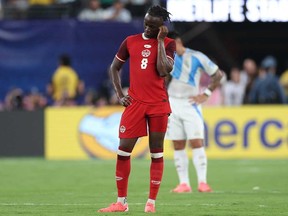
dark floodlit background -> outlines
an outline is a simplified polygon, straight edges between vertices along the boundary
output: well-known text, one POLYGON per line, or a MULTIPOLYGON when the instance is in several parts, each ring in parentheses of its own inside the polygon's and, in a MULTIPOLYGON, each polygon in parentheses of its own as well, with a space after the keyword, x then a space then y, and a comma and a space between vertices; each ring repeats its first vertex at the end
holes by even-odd
MULTIPOLYGON (((4 100, 6 94, 13 87, 23 88, 26 92, 36 87, 40 92, 46 92, 45 88, 58 64, 58 58, 61 53, 68 53, 71 57, 73 66, 85 82, 87 89, 91 88, 99 90, 107 80, 107 70, 121 41, 128 35, 143 32, 143 11, 147 10, 147 5, 141 7, 142 13, 137 14, 134 7, 127 7, 132 11, 133 21, 126 23, 106 21, 95 22, 78 20, 77 15, 88 3, 84 0, 77 0, 66 2, 56 2, 50 5, 39 6, 31 5, 26 0, 2 1, 2 19, 0 23, 0 100, 4 100), (28 3, 26 10, 22 9, 19 5, 23 4, 28 3)), ((280 76, 287 68, 288 22, 251 22, 247 19, 242 22, 233 22, 229 19, 225 22, 186 22, 174 21, 168 26, 172 30, 176 30, 182 34, 185 45, 191 48, 202 51, 215 61, 229 75, 230 68, 234 66, 242 67, 243 59, 252 57, 259 65, 264 56, 273 55, 278 61, 277 75, 280 76)), ((128 86, 128 67, 126 66, 123 77, 123 82, 128 86)), ((151 3, 159 3, 166 8, 166 1, 146 1, 151 3)), ((181 10, 181 0, 177 4, 181 10)))
MULTIPOLYGON (((83 20, 80 14, 88 8, 89 1, 97 4, 97 0, 0 0, 0 215, 16 215, 97 215, 96 210, 102 208, 115 201, 115 162, 119 141, 118 134, 120 118, 124 108, 120 106, 110 81, 107 71, 121 42, 129 35, 143 32, 143 18, 148 7, 157 3, 167 8, 171 3, 172 22, 167 24, 170 30, 177 30, 181 35, 185 46, 203 52, 220 66, 227 76, 203 105, 203 118, 205 126, 205 148, 208 160, 208 181, 214 192, 207 194, 197 193, 197 181, 192 160, 192 152, 190 148, 186 149, 189 156, 189 168, 193 193, 177 195, 169 192, 179 183, 173 159, 173 150, 171 141, 165 139, 164 148, 165 170, 156 206, 160 215, 202 215, 243 215, 287 215, 288 120, 288 105, 283 103, 271 104, 244 104, 238 89, 240 82, 230 80, 231 68, 238 67, 244 77, 248 74, 243 68, 243 61, 248 58, 254 60, 258 67, 266 56, 272 56, 276 61, 275 79, 277 84, 284 71, 288 74, 288 0, 120 0, 126 10, 124 20, 110 19, 107 12, 115 0, 100 0, 101 6, 105 12, 95 20, 83 20), (70 57, 72 66, 80 78, 78 94, 72 101, 65 99, 55 102, 49 93, 50 81, 59 64, 59 57, 64 54, 70 57), (228 90, 230 100, 241 102, 232 106, 224 104, 224 87, 228 82, 234 86, 228 90)), ((133 162, 129 185, 129 210, 131 215, 143 215, 149 181, 150 152, 148 137, 142 137, 136 144, 132 154, 133 162)), ((129 65, 125 64, 121 75, 123 87, 129 87, 129 65)), ((275 96, 274 85, 264 89, 268 96, 275 96)), ((210 78, 203 76, 201 87, 206 88, 210 78)), ((240 88, 247 90, 251 86, 249 81, 240 88)), ((89 9, 88 13, 95 18, 95 13, 89 9)), ((286 81, 288 98, 288 75, 286 81)), ((255 75, 261 70, 255 69, 255 75)))

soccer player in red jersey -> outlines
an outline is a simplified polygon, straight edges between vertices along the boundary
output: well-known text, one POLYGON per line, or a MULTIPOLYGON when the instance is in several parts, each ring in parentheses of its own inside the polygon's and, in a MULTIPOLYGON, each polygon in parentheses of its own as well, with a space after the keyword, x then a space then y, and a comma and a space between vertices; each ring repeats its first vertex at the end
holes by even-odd
POLYGON ((165 78, 173 69, 174 55, 176 48, 174 40, 167 37, 168 29, 164 24, 165 21, 170 21, 170 14, 166 9, 157 5, 149 8, 144 19, 144 33, 128 36, 122 43, 110 67, 110 76, 115 90, 121 104, 126 107, 122 115, 119 130, 120 143, 117 154, 116 173, 116 182, 118 193, 117 202, 112 204, 106 208, 102 208, 97 212, 121 212, 128 211, 127 194, 128 184, 128 180, 130 172, 130 159, 131 153, 139 137, 147 136, 147 128, 149 132, 149 145, 151 157, 150 176, 150 187, 149 196, 144 211, 147 212, 155 212, 155 202, 162 179, 163 169, 163 144, 169 115, 171 111, 166 89, 165 78), (121 84, 120 73, 121 68, 129 57, 130 67, 130 83, 128 95, 124 95, 121 84))

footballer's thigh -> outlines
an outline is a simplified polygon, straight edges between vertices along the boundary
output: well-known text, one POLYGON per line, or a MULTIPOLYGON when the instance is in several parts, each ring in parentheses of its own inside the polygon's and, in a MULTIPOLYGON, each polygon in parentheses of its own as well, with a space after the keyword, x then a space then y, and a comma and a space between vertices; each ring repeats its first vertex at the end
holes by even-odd
POLYGON ((183 122, 185 133, 187 137, 187 140, 202 139, 204 139, 204 121, 202 113, 202 110, 200 105, 193 104, 186 108, 183 113, 183 118, 185 117, 184 121, 183 122))
POLYGON ((169 140, 186 140, 186 135, 184 129, 184 127, 182 119, 178 118, 175 113, 174 114, 172 110, 172 114, 169 116, 168 121, 168 125, 167 129, 166 136, 165 138, 169 140))
POLYGON ((168 115, 166 114, 160 116, 155 116, 151 117, 151 116, 148 117, 149 135, 149 143, 150 149, 153 148, 163 148, 164 139, 167 128, 168 119, 168 115))
POLYGON ((125 109, 122 115, 119 128, 119 138, 124 139, 131 138, 135 138, 145 136, 147 135, 147 126, 145 114, 146 110, 146 106, 134 100, 131 105, 125 108, 125 109))
POLYGON ((168 116, 170 115, 171 111, 170 104, 168 103, 164 103, 162 104, 152 105, 148 106, 148 108, 146 114, 148 123, 149 133, 149 142, 150 148, 163 148, 164 139, 167 128, 168 120, 168 116))
POLYGON ((186 135, 184 129, 183 118, 181 114, 185 103, 186 103, 186 100, 174 98, 170 97, 172 98, 169 99, 170 101, 172 112, 168 119, 168 125, 166 135, 166 139, 171 140, 186 140, 186 135))

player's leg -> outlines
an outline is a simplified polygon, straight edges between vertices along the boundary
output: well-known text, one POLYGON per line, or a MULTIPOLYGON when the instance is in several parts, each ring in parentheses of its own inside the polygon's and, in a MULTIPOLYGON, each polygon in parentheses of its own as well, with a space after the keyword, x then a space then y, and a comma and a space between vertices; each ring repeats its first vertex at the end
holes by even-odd
POLYGON ((118 195, 116 203, 112 203, 111 205, 106 208, 101 208, 103 209, 98 210, 98 212, 125 212, 129 210, 127 200, 128 182, 131 168, 131 164, 130 159, 131 153, 137 141, 137 137, 132 139, 120 139, 120 144, 117 152, 116 171, 116 182, 118 195))
POLYGON ((174 165, 175 165, 179 180, 179 184, 172 190, 172 192, 179 193, 188 193, 192 191, 192 189, 190 185, 189 172, 189 161, 188 156, 186 152, 185 145, 186 147, 186 140, 173 140, 174 156, 174 165))
POLYGON ((131 168, 131 154, 137 140, 137 138, 134 138, 130 139, 120 139, 120 144, 117 152, 116 173, 116 182, 118 194, 117 202, 119 202, 125 205, 127 204, 127 200, 128 182, 129 177, 131 168))
MULTIPOLYGON (((166 139, 172 140, 172 144, 174 149, 174 163, 179 180, 179 184, 171 191, 177 193, 183 193, 192 191, 190 184, 189 173, 189 160, 186 151, 186 136, 184 128, 184 118, 188 117, 186 116, 181 117, 183 112, 183 106, 184 108, 187 102, 182 99, 170 98, 173 111, 169 117, 168 126, 166 135, 166 139)), ((190 110, 191 108, 187 101, 190 110)))
POLYGON ((147 135, 147 128, 146 119, 144 114, 146 109, 143 105, 138 103, 137 101, 133 101, 132 105, 128 106, 125 110, 122 116, 120 123, 119 131, 120 143, 119 148, 117 153, 116 174, 116 180, 118 192, 118 197, 117 201, 124 204, 127 202, 127 198, 128 180, 130 172, 130 157, 133 149, 138 138, 139 137, 147 135))
POLYGON ((145 118, 141 106, 136 106, 138 102, 133 102, 133 104, 127 107, 124 112, 121 118, 119 129, 120 144, 117 152, 116 171, 116 182, 118 194, 117 201, 116 203, 112 203, 109 207, 105 208, 99 210, 99 212, 119 212, 128 211, 127 195, 128 187, 128 182, 130 173, 131 165, 131 154, 135 145, 137 141, 138 137, 145 136, 147 133, 146 119, 145 118))
POLYGON ((189 140, 189 144, 192 149, 193 159, 192 158, 193 162, 196 172, 198 181, 198 191, 201 192, 210 192, 212 191, 210 187, 207 183, 207 158, 204 146, 203 145, 203 139, 191 139, 193 140, 189 140))
POLYGON ((163 114, 165 115, 149 117, 148 119, 149 131, 149 145, 151 157, 150 174, 150 186, 149 195, 145 208, 145 212, 155 212, 155 203, 161 183, 163 174, 164 167, 163 150, 163 146, 165 134, 167 128, 168 116, 167 114, 163 114))
POLYGON ((207 158, 204 146, 204 123, 201 110, 201 107, 195 105, 191 107, 193 108, 190 112, 194 114, 189 119, 189 121, 185 121, 184 126, 188 139, 189 145, 192 149, 192 153, 193 157, 192 160, 195 168, 198 181, 198 191, 203 192, 210 192, 212 191, 208 184, 207 183, 207 158))

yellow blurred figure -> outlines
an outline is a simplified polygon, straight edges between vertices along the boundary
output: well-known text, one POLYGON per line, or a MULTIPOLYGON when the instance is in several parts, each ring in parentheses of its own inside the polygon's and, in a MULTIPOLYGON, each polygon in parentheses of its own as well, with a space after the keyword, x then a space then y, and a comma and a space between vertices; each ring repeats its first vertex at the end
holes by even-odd
POLYGON ((64 97, 73 98, 76 96, 78 83, 79 80, 77 75, 75 71, 71 68, 66 66, 60 66, 56 71, 54 75, 53 74, 52 84, 53 82, 54 91, 53 96, 54 100, 60 100, 64 97))
POLYGON ((77 72, 71 67, 70 61, 70 57, 66 55, 62 55, 60 58, 59 66, 58 67, 54 73, 52 77, 51 83, 47 86, 47 91, 52 97, 56 105, 75 105, 76 103, 75 98, 76 100, 77 95, 83 93, 84 91, 84 86, 83 82, 79 79, 77 72))
POLYGON ((52 0, 29 0, 29 5, 41 5, 45 6, 46 5, 50 5, 54 3, 56 1, 52 0))

